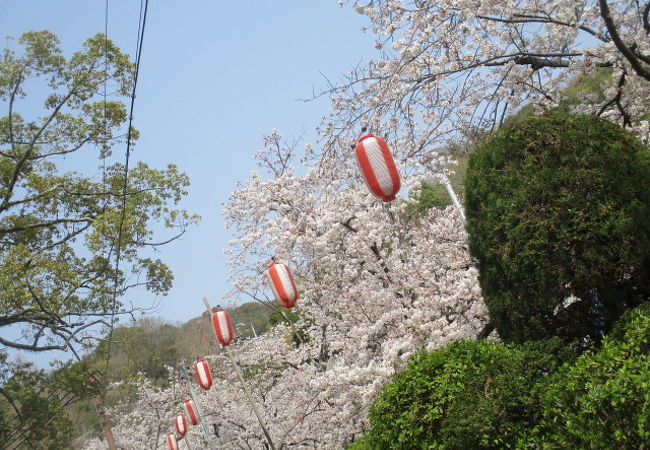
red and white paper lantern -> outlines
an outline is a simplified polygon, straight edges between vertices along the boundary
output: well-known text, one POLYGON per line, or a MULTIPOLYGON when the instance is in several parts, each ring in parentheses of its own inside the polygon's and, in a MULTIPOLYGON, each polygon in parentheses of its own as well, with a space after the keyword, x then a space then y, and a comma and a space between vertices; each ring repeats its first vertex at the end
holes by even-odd
POLYGON ((194 365, 195 376, 199 386, 205 390, 209 390, 212 385, 212 379, 209 367, 207 362, 202 360, 198 360, 194 365))
POLYGON ((199 424, 199 418, 197 410, 193 400, 186 400, 184 403, 184 407, 186 411, 189 418, 191 425, 195 425, 199 424))
POLYGON ((174 434, 168 434, 167 437, 167 442, 170 450, 177 450, 179 449, 177 440, 174 434))
POLYGON ((216 337, 220 343, 224 346, 228 346, 232 341, 234 335, 230 318, 228 312, 224 310, 218 309, 212 312, 212 322, 216 337))
POLYGON ((399 176, 393 158, 387 145, 383 138, 375 137, 372 133, 360 138, 355 148, 357 161, 366 183, 372 194, 386 202, 394 200, 401 186, 399 176))
POLYGON ((294 307, 297 301, 299 295, 289 268, 284 263, 274 263, 267 269, 267 275, 276 300, 283 304, 285 307, 290 308, 294 307))
POLYGON ((188 425, 186 417, 182 414, 180 414, 175 417, 174 422, 175 428, 177 432, 180 436, 184 436, 187 433, 188 429, 188 425))

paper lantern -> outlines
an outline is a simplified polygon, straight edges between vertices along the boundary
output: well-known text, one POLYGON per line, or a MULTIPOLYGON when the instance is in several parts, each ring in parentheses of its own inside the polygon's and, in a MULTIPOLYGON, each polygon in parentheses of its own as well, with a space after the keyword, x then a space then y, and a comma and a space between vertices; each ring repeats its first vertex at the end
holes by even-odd
POLYGON ((178 450, 178 443, 176 438, 174 434, 168 434, 167 437, 167 442, 170 450, 178 450))
POLYGON ((355 148, 357 161, 365 181, 372 194, 386 202, 394 200, 400 188, 400 179, 393 159, 389 149, 384 139, 369 134, 360 138, 355 148))
POLYGON ((199 418, 197 410, 193 400, 186 400, 184 403, 184 407, 186 411, 189 418, 191 425, 195 425, 199 424, 199 418))
POLYGON ((289 268, 284 263, 273 263, 268 269, 267 274, 272 289, 276 299, 286 307, 291 308, 295 305, 299 295, 289 268))
POLYGON ((180 414, 175 417, 174 422, 175 427, 177 432, 180 436, 184 436, 187 432, 188 428, 187 418, 182 414, 180 414))
POLYGON ((220 309, 212 312, 212 322, 215 333, 218 340, 223 346, 227 346, 231 343, 234 336, 231 321, 228 312, 220 309))
POLYGON ((195 376, 198 384, 205 390, 209 390, 212 385, 212 379, 209 367, 206 361, 198 360, 194 365, 195 376))

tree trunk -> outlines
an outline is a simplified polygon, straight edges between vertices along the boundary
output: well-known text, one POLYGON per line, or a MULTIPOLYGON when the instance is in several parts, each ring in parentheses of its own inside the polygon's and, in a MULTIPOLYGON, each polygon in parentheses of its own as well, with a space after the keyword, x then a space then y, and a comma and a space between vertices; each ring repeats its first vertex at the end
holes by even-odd
POLYGON ((111 427, 110 422, 104 411, 103 404, 103 398, 99 395, 94 395, 93 399, 99 418, 104 434, 107 443, 110 450, 118 450, 114 440, 111 427))
POLYGON ((486 339, 491 333, 495 328, 495 327, 492 323, 488 323, 479 334, 477 337, 477 341, 478 340, 486 339))

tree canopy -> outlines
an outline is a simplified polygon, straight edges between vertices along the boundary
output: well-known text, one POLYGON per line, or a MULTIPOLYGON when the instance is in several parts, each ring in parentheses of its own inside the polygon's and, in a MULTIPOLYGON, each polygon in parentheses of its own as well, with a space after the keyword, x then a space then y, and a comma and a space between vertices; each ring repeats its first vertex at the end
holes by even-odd
POLYGON ((128 122, 126 105, 120 100, 132 87, 134 65, 111 41, 99 34, 87 40, 82 49, 67 57, 62 54, 57 37, 47 31, 33 31, 21 35, 16 49, 4 49, 0 64, 0 97, 6 110, 0 120, 0 328, 20 329, 15 340, 3 331, 0 343, 17 349, 34 350, 67 350, 72 343, 85 348, 94 345, 93 340, 110 324, 109 315, 127 312, 120 299, 131 287, 142 286, 155 294, 164 294, 170 289, 173 277, 169 267, 161 260, 148 257, 143 250, 165 244, 184 233, 188 225, 198 218, 175 206, 186 193, 189 179, 172 164, 163 169, 153 169, 141 161, 127 171, 123 163, 110 161, 111 150, 124 144, 127 136, 135 143, 138 131, 124 129, 128 122), (157 230, 169 229, 172 234, 156 240, 153 223, 157 230), (104 97, 105 88, 110 89, 111 95, 104 97))
POLYGON ((602 81, 603 96, 584 96, 579 105, 571 105, 576 112, 599 115, 633 130, 648 140, 647 104, 650 76, 649 2, 593 0, 514 1, 495 2, 456 0, 374 0, 353 2, 354 10, 370 19, 366 32, 374 34, 378 55, 371 55, 368 62, 349 71, 340 82, 331 82, 323 94, 333 96, 332 113, 322 121, 320 128, 325 144, 316 156, 344 157, 349 143, 364 123, 370 131, 380 131, 393 146, 406 149, 399 159, 410 166, 416 161, 426 163, 430 158, 430 152, 448 142, 473 139, 495 130, 504 119, 527 103, 559 106, 567 94, 561 92, 576 77, 608 70, 610 75, 602 81))

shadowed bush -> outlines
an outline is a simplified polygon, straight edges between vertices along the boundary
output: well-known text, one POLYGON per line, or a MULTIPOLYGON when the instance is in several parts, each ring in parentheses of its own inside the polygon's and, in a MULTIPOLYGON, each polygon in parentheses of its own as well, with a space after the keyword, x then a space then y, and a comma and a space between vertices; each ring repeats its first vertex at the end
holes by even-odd
POLYGON ((491 140, 479 146, 471 156, 465 181, 467 226, 470 237, 470 252, 477 261, 483 294, 490 312, 490 318, 503 339, 516 342, 558 336, 598 341, 610 328, 612 323, 628 308, 636 306, 650 297, 650 192, 650 156, 647 148, 631 134, 612 123, 594 116, 571 116, 559 111, 552 111, 540 117, 525 117, 503 126, 491 140))

